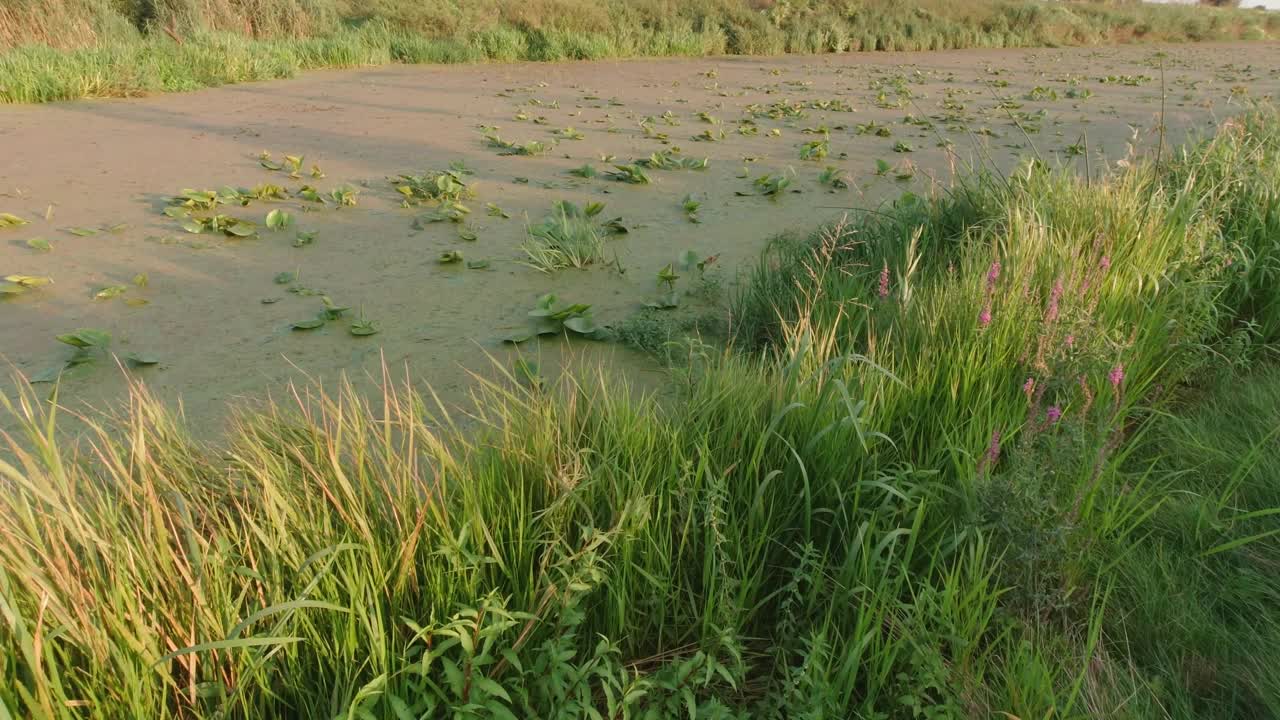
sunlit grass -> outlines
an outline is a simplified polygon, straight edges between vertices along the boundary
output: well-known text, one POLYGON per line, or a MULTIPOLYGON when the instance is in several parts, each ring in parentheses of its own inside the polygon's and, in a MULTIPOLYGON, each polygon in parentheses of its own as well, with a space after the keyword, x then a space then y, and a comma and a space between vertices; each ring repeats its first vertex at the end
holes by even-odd
POLYGON ((763 4, 740 0, 703 0, 673 4, 664 0, 543 0, 535 3, 499 0, 405 2, 386 0, 347 8, 329 0, 220 0, 155 3, 136 0, 13 0, 16 6, 0 8, 0 101, 31 102, 176 91, 237 82, 288 77, 303 69, 387 64, 391 62, 430 63, 532 60, 542 61, 647 56, 761 55, 886 50, 892 51, 1105 44, 1114 42, 1261 39, 1278 35, 1280 21, 1274 13, 1132 3, 1045 3, 1040 1, 944 3, 924 0, 904 4, 878 0, 847 7, 819 0, 763 4))
POLYGON ((0 704, 13 717, 818 717, 1264 717, 1280 704, 1280 681, 1271 658, 1278 633, 1277 428, 1276 285, 1265 283, 1280 259, 1273 207, 1280 188, 1280 120, 1266 110, 1226 124, 1215 138, 1157 166, 1147 161, 1093 182, 1032 167, 1011 178, 974 178, 934 200, 908 199, 806 239, 774 243, 734 301, 730 349, 689 341, 661 399, 640 394, 606 371, 549 387, 504 376, 478 382, 465 424, 393 375, 378 393, 307 388, 240 415, 224 444, 207 448, 139 387, 119 418, 92 418, 78 443, 63 438, 54 407, 29 390, 5 401, 21 432, 3 440, 0 473, 0 704))

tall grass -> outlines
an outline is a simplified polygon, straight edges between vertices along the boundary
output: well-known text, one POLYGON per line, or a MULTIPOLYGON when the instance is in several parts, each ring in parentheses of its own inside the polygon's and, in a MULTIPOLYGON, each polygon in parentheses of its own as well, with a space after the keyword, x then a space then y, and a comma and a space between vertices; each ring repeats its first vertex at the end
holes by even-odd
POLYGON ((781 3, 762 0, 536 0, 441 0, 350 2, 335 0, 7 0, 0 4, 0 99, 9 102, 33 102, 166 91, 286 76, 303 69, 402 62, 421 63, 584 59, 643 56, 808 53, 1093 44, 1136 41, 1186 41, 1270 38, 1280 32, 1280 19, 1272 13, 1136 3, 1044 2, 1037 0, 983 0, 959 4, 925 0, 899 4, 885 0, 790 0, 781 3), (224 68, 206 60, 221 54, 231 59, 224 68))
POLYGON ((87 439, 64 445, 56 408, 28 392, 6 400, 24 434, 6 438, 0 476, 0 707, 13 717, 768 717, 1264 717, 1280 709, 1280 682, 1270 658, 1280 622, 1276 519, 1280 375, 1239 373, 1265 359, 1275 320, 1275 285, 1260 284, 1280 255, 1268 216, 1279 185, 1280 117, 1266 111, 1226 125, 1215 138, 1158 167, 1147 163, 1094 183, 1033 168, 1012 179, 977 179, 938 199, 912 198, 809 239, 775 243, 734 304, 735 350, 689 343, 664 401, 637 393, 607 373, 553 387, 477 379, 473 414, 463 424, 401 380, 385 377, 383 395, 297 391, 292 400, 242 412, 223 451, 202 446, 141 387, 117 418, 88 418, 87 439))

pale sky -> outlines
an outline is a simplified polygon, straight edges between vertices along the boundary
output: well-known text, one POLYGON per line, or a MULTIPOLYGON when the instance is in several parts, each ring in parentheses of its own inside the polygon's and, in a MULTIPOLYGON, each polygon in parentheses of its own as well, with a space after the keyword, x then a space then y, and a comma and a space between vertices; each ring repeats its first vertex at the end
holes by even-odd
MULTIPOLYGON (((1241 7, 1246 8, 1251 8, 1261 4, 1271 10, 1280 9, 1280 0, 1241 0, 1241 7)), ((1169 2, 1183 4, 1192 4, 1196 0, 1146 0, 1149 2, 1169 2)))

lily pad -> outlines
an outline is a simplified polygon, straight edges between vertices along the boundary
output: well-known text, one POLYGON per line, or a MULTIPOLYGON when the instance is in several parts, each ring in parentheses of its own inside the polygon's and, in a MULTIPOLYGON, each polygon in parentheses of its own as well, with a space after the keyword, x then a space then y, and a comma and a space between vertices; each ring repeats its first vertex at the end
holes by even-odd
POLYGON ((47 252, 52 250, 52 246, 48 240, 42 237, 35 237, 27 240, 26 245, 32 249, 43 252, 47 252))
POLYGON ((52 383, 57 381, 61 375, 68 367, 68 363, 61 363, 50 367, 28 378, 28 382, 33 384, 42 383, 52 383))
POLYGON ((316 329, 322 327, 327 320, 321 316, 311 319, 294 322, 290 325, 291 329, 297 331, 304 331, 316 329))
POLYGON ((273 230, 281 230, 293 224, 294 220, 293 216, 286 211, 277 208, 270 211, 267 215, 265 221, 266 226, 273 230))
POLYGON ((354 336, 361 337, 370 336, 378 333, 379 330, 374 322, 363 318, 353 321, 349 329, 350 334, 354 336))
POLYGON ((128 286, 122 285, 112 285, 104 288, 96 292, 94 296, 95 299, 110 299, 118 296, 124 293, 128 290, 128 286))
POLYGON ((105 347, 110 344, 111 337, 108 332, 90 328, 81 328, 70 333, 56 336, 57 341, 79 348, 105 347))

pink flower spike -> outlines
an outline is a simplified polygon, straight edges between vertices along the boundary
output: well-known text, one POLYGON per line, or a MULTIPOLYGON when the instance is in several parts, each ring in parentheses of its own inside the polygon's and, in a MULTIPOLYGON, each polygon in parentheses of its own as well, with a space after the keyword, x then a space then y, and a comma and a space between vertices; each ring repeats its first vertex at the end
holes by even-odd
POLYGON ((987 288, 988 292, 991 292, 999 278, 1001 270, 1001 263, 998 261, 993 261, 990 266, 986 277, 987 283, 987 288))
POLYGON ((1046 413, 1046 418, 1049 424, 1054 424, 1059 421, 1062 415, 1062 411, 1057 405, 1049 407, 1046 413))
POLYGON ((1100 266, 1102 270, 1107 271, 1111 266, 1111 260, 1109 257, 1104 255, 1100 261, 1100 266))
POLYGON ((1109 377, 1112 387, 1118 389, 1124 378, 1124 368, 1123 364, 1119 363, 1110 370, 1109 377))
POLYGON ((1055 284, 1050 297, 1048 309, 1046 313, 1046 322, 1052 323, 1057 319, 1059 312, 1059 302, 1063 292, 1063 286, 1060 279, 1055 284))
POLYGON ((981 312, 979 318, 980 327, 984 328, 988 327, 992 319, 992 312, 990 304, 989 302, 981 312))
POLYGON ((887 297, 889 293, 889 270, 886 262, 885 262, 880 273, 879 280, 879 297, 883 299, 887 297))
POLYGON ((1028 377, 1023 386, 1022 389, 1029 401, 1035 389, 1035 381, 1033 377, 1028 377))

